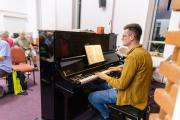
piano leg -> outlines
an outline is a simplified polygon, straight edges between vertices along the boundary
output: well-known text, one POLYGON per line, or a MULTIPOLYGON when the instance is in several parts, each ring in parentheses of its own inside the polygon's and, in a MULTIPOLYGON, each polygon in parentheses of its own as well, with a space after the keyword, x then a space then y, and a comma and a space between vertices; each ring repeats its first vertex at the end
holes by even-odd
POLYGON ((68 108, 69 110, 68 106, 69 108, 69 102, 68 104, 69 100, 68 102, 68 97, 66 97, 64 98, 65 102, 64 100, 65 103, 64 112, 65 119, 63 120, 70 120, 70 115, 68 115, 69 113, 68 108))
MULTIPOLYGON (((63 116, 64 116, 62 120, 72 120, 78 116, 79 115, 86 111, 88 108, 89 103, 88 105, 87 95, 85 94, 81 91, 76 92, 74 93, 70 93, 64 89, 63 88, 59 88, 58 90, 59 94, 63 95, 61 97, 61 102, 63 99, 64 103, 64 106, 59 106, 59 110, 57 109, 58 111, 55 112, 57 112, 61 109, 62 113, 59 113, 59 114, 63 114, 63 116)), ((55 106, 57 107, 56 104, 55 106)), ((57 114, 58 114, 58 113, 55 113, 57 114)))

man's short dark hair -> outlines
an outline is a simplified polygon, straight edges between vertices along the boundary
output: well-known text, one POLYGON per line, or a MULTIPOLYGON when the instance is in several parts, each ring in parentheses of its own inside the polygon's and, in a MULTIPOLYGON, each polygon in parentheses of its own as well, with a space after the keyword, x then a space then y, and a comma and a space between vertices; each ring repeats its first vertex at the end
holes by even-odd
POLYGON ((128 29, 129 30, 133 32, 134 33, 137 40, 140 40, 142 34, 142 30, 140 25, 135 23, 131 24, 129 24, 125 26, 124 25, 124 30, 128 29))

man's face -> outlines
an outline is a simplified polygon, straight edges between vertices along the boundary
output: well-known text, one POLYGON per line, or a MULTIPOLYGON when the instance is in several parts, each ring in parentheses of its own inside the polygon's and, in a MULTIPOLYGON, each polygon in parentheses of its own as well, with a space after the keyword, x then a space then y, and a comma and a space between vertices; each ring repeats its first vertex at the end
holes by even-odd
POLYGON ((132 33, 127 29, 125 30, 124 31, 122 37, 123 45, 125 46, 129 46, 133 40, 132 37, 132 33))
POLYGON ((4 34, 2 34, 1 37, 1 39, 7 41, 8 40, 8 36, 4 34))
POLYGON ((25 38, 25 33, 21 33, 20 35, 20 39, 24 40, 25 38))

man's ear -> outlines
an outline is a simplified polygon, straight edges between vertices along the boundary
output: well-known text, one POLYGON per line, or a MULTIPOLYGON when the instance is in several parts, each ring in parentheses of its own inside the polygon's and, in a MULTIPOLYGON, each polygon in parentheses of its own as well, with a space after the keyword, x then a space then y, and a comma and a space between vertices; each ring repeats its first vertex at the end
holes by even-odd
POLYGON ((131 33, 130 40, 134 40, 135 38, 134 34, 132 34, 131 33))
POLYGON ((130 38, 130 40, 133 40, 134 39, 134 35, 131 35, 130 38))

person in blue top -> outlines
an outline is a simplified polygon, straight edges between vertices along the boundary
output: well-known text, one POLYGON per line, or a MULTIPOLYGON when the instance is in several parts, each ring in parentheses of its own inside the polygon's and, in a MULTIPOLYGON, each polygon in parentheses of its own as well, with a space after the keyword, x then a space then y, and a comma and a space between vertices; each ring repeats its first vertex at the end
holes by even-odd
POLYGON ((0 77, 2 77, 8 73, 11 73, 12 71, 12 63, 11 59, 10 48, 9 44, 5 41, 0 39, 0 77))

